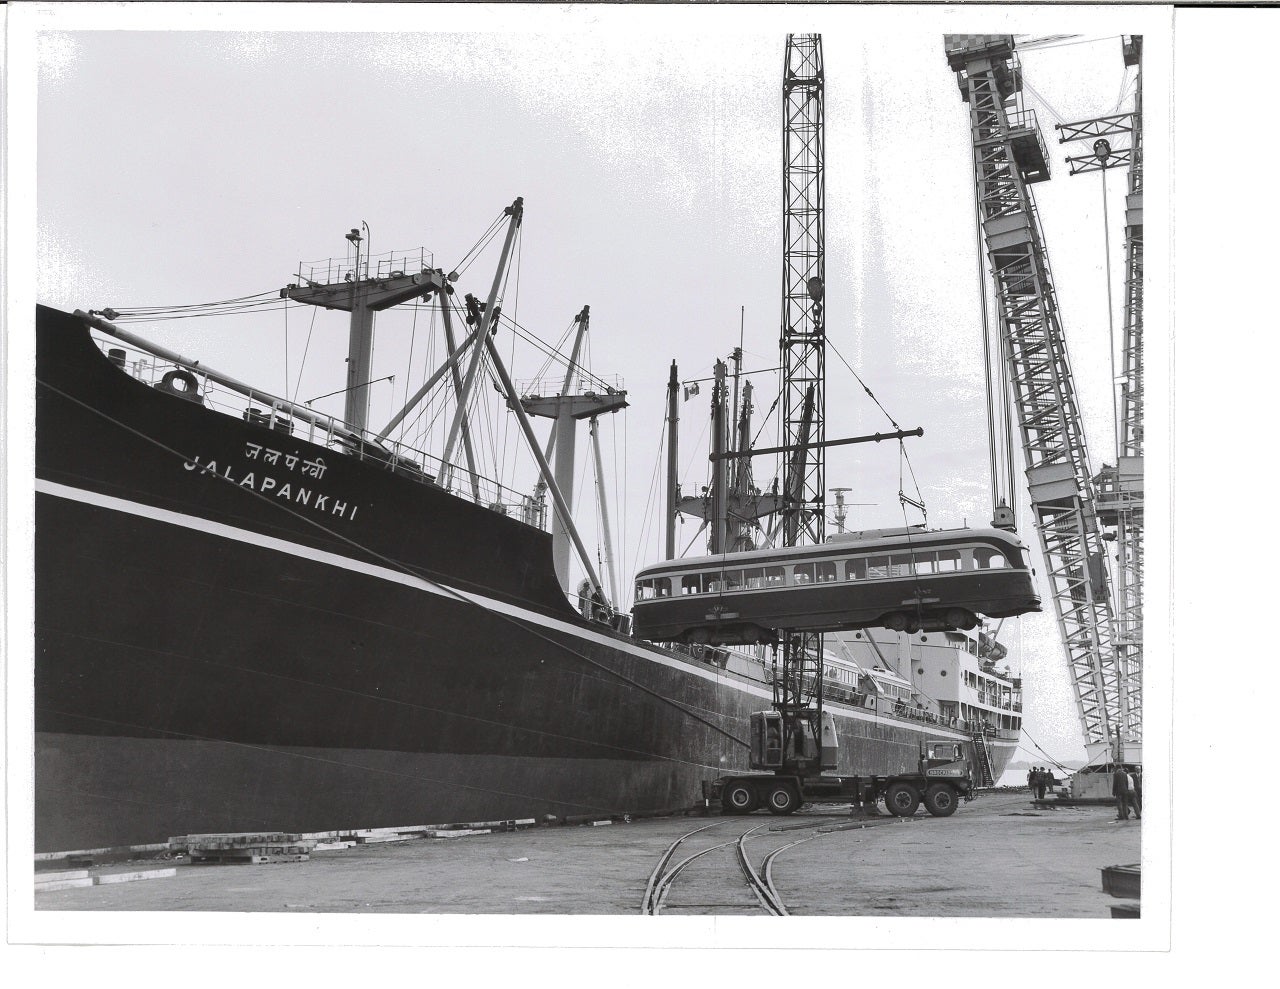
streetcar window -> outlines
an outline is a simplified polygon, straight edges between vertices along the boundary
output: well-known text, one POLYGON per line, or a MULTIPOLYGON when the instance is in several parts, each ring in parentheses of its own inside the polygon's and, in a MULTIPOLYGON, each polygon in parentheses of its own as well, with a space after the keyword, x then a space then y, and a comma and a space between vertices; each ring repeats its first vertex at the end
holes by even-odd
POLYGON ((781 585, 785 583, 785 568, 781 566, 770 566, 765 568, 765 577, 767 585, 781 585))
POLYGON ((742 588, 744 583, 743 578, 743 571, 739 570, 724 571, 725 590, 734 590, 742 588))
POLYGON ((806 564, 798 564, 793 567, 794 583, 799 584, 812 583, 814 580, 814 573, 815 565, 811 562, 806 564))
POLYGON ((682 595, 694 595, 698 594, 702 591, 700 574, 685 574, 681 580, 681 591, 682 595))
POLYGON ((873 579, 877 579, 889 577, 890 558, 886 556, 873 556, 866 559, 867 573, 868 578, 873 579))
POLYGON ((907 577, 912 575, 912 568, 911 557, 898 555, 890 558, 889 576, 896 578, 907 577))
POLYGON ((707 592, 712 593, 721 592, 724 588, 723 577, 723 573, 707 573, 703 575, 704 579, 704 588, 707 592))
POLYGON ((817 582, 833 582, 837 580, 836 564, 833 562, 820 562, 816 564, 816 578, 817 582))
POLYGON ((925 575, 934 573, 935 567, 934 555, 931 553, 923 555, 917 554, 914 559, 915 565, 915 573, 925 575))
POLYGON ((1028 570, 1032 567, 1030 555, 1030 550, 1023 548, 1019 550, 1022 563, 1022 568, 1028 570))
POLYGON ((846 561, 846 580, 862 580, 867 578, 866 560, 862 558, 846 561))
POLYGON ((651 579, 639 580, 636 585, 636 600, 648 600, 658 596, 657 584, 665 584, 665 580, 651 579))
POLYGON ((1003 554, 996 550, 985 547, 976 547, 973 551, 976 565, 978 569, 995 569, 1007 567, 1007 563, 1003 554))
POLYGON ((654 583, 657 597, 666 597, 671 596, 671 586, 669 578, 665 577, 655 578, 653 582, 654 583))
POLYGON ((944 550, 937 553, 937 572, 941 573, 958 571, 961 569, 960 558, 960 552, 957 550, 944 550))
POLYGON ((748 588, 760 588, 764 587, 764 573, 762 568, 751 568, 744 571, 745 585, 748 588))

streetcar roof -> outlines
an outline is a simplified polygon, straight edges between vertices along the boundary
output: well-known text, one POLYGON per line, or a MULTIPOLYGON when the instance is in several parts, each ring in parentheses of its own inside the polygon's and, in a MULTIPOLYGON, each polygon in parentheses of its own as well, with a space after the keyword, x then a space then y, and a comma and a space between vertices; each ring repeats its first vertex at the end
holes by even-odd
POLYGON ((966 528, 943 530, 925 530, 914 528, 875 530, 870 532, 843 534, 822 544, 764 549, 661 561, 644 567, 637 572, 637 577, 713 567, 725 568, 751 566, 802 559, 839 558, 851 553, 932 548, 950 544, 994 543, 1022 548, 1023 544, 1016 534, 996 528, 966 528))

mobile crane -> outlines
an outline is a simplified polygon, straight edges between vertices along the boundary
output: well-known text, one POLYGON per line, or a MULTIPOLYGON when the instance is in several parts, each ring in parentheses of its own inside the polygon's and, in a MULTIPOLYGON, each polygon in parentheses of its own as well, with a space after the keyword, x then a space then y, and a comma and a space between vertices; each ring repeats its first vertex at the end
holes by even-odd
MULTIPOLYGON (((784 124, 783 159, 784 225, 783 303, 780 339, 785 447, 790 456, 782 498, 782 532, 784 545, 822 544, 824 537, 825 361, 824 76, 821 35, 788 35, 783 80, 784 124)), ((749 813, 762 805, 775 814, 790 814, 806 801, 869 804, 882 799, 891 814, 907 817, 916 813, 922 801, 931 815, 950 816, 963 798, 972 798, 974 783, 962 740, 923 741, 915 773, 837 776, 837 737, 833 715, 823 710, 823 633, 779 629, 772 676, 774 692, 772 709, 751 714, 750 768, 764 772, 725 775, 706 784, 705 795, 720 802, 725 813, 749 813)))
MULTIPOLYGON (((969 112, 978 221, 997 304, 1004 374, 1010 403, 1018 421, 1031 503, 1058 623, 1073 682, 1077 709, 1090 761, 1140 761, 1141 723, 1139 664, 1123 660, 1111 594, 1102 522, 1115 514, 1095 488, 1046 249, 1031 186, 1050 177, 1049 161, 1034 113, 1021 107, 1022 71, 1012 35, 946 35, 945 53, 969 112)), ((1140 341, 1141 273, 1141 171, 1129 207, 1136 210, 1136 256, 1131 236, 1129 300, 1133 338, 1140 341)), ((1131 349, 1138 386, 1125 410, 1141 448, 1140 342, 1131 349)), ((1141 492, 1139 458, 1136 491, 1141 492)), ((1002 520, 1012 525, 1012 510, 1002 520)))

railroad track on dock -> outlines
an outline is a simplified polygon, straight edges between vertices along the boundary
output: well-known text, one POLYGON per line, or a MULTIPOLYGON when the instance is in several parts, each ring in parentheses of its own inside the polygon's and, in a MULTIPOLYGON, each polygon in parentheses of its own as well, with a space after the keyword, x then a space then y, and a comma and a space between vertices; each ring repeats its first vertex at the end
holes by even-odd
POLYGON ((773 881, 773 865, 779 855, 796 846, 841 832, 901 823, 904 819, 887 819, 834 823, 829 818, 821 818, 808 822, 781 826, 770 823, 756 825, 724 841, 715 841, 718 835, 710 837, 713 843, 694 851, 672 864, 678 850, 687 845, 692 845, 697 836, 731 822, 724 820, 689 831, 672 842, 663 852, 648 879, 641 907, 641 914, 655 916, 661 913, 669 893, 682 872, 698 860, 717 852, 726 852, 731 848, 741 876, 763 911, 774 916, 790 916, 789 912, 773 881), (752 863, 746 846, 750 839, 812 829, 814 833, 788 841, 770 850, 761 861, 758 870, 752 863))

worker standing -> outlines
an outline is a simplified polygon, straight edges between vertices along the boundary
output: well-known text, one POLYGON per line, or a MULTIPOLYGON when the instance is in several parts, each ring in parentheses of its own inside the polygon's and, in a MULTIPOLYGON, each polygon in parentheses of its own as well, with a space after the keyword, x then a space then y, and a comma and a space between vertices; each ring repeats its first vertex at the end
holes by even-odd
POLYGON ((1140 820, 1142 816, 1140 805, 1140 788, 1138 770, 1135 768, 1134 772, 1126 774, 1127 783, 1126 798, 1128 806, 1132 808, 1136 818, 1140 820))
POLYGON ((1128 820, 1129 794, 1128 790, 1129 784, 1129 776, 1121 765, 1116 764, 1112 778, 1112 793, 1116 803, 1117 815, 1116 820, 1128 820))

